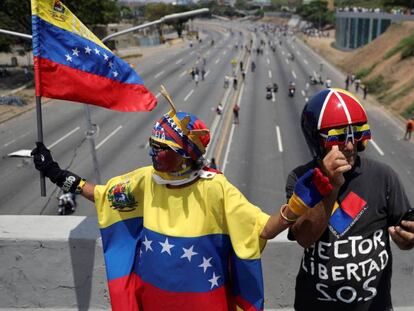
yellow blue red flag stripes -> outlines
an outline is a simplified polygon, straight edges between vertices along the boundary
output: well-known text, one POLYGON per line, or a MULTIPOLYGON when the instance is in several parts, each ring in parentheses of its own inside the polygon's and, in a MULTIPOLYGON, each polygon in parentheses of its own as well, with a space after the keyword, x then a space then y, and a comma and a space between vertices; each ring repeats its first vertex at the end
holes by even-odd
POLYGON ((138 74, 125 62, 114 54, 90 31, 58 0, 32 0, 32 26, 36 89, 36 96, 71 100, 95 105, 110 109, 122 111, 148 111, 153 109, 157 102, 155 96, 147 90, 138 74))
POLYGON ((152 182, 153 167, 145 167, 125 175, 113 178, 105 186, 96 186, 94 196, 102 239, 112 310, 167 310, 171 311, 214 310, 236 310, 237 306, 243 310, 255 311, 263 309, 264 299, 259 234, 269 217, 247 201, 244 196, 221 175, 217 175, 212 179, 202 179, 186 188, 170 189, 152 182), (199 193, 204 193, 209 199, 204 200, 199 197, 199 193))

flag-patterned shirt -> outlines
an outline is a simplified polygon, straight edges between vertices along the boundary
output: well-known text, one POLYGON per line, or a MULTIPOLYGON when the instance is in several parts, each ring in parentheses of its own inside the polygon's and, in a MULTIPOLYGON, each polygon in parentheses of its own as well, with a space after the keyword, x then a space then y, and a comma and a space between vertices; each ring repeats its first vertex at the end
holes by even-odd
POLYGON ((212 178, 200 179, 192 185, 180 188, 169 188, 155 183, 152 178, 153 167, 144 167, 122 176, 112 178, 105 186, 95 186, 95 201, 102 238, 109 288, 113 310, 236 310, 236 304, 243 310, 263 310, 263 285, 260 255, 261 248, 265 245, 259 236, 269 216, 253 205, 221 174, 212 174, 212 178))

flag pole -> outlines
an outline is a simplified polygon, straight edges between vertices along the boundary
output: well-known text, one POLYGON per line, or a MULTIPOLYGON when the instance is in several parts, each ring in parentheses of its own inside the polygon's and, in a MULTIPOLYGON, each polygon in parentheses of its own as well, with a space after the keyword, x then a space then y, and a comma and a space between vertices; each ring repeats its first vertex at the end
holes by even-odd
MULTIPOLYGON (((42 117, 41 98, 41 96, 36 96, 36 103, 37 123, 37 141, 39 142, 43 142, 43 136, 42 117)), ((43 172, 40 172, 40 180, 41 196, 44 197, 46 196, 45 177, 43 172)))

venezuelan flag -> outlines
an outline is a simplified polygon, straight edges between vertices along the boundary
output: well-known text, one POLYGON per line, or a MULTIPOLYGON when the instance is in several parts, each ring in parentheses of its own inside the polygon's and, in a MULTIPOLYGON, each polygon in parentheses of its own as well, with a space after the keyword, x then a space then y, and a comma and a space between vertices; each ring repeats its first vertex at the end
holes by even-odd
POLYGON ((32 0, 32 22, 33 44, 36 90, 36 96, 43 96, 51 98, 65 99, 99 106, 110 109, 128 112, 139 111, 151 111, 156 105, 157 101, 153 94, 149 92, 143 84, 143 81, 129 65, 121 59, 117 57, 65 6, 59 0, 32 0))
POLYGON ((340 204, 335 203, 329 222, 331 229, 333 229, 337 236, 341 236, 345 234, 359 218, 365 210, 366 206, 366 201, 360 197, 355 193, 351 191, 344 199, 340 204))
POLYGON ((227 181, 223 175, 217 175, 212 179, 200 181, 190 186, 179 189, 170 189, 162 185, 155 184, 152 180, 153 167, 145 167, 123 176, 113 178, 105 185, 95 187, 95 201, 102 238, 112 310, 198 311, 211 310, 217 311, 242 310, 254 311, 263 309, 264 293, 260 255, 262 244, 259 234, 269 217, 247 201, 242 194, 227 181), (200 195, 208 197, 208 201, 201 199, 200 195))

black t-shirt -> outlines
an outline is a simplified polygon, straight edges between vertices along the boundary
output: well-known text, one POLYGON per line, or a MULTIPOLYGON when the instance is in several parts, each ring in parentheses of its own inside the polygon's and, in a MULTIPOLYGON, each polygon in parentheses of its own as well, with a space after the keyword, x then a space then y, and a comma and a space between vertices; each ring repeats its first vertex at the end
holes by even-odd
MULTIPOLYGON (((353 170, 345 174, 346 182, 341 188, 327 228, 319 240, 315 242, 313 246, 305 249, 296 282, 295 309, 299 311, 312 310, 325 311, 379 311, 392 310, 391 295, 392 255, 387 227, 398 224, 406 210, 411 207, 397 175, 389 166, 370 159, 358 157, 353 170)), ((297 179, 317 163, 313 161, 292 171, 287 178, 286 193, 289 199, 292 194, 297 179)), ((292 238, 292 231, 288 234, 292 238)))

